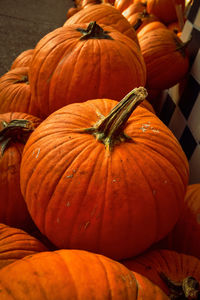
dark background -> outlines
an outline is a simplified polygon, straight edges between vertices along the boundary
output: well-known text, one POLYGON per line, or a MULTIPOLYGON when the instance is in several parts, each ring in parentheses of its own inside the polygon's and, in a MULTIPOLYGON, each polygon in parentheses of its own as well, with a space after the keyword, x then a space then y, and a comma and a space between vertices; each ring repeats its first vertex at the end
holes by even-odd
POLYGON ((0 76, 8 71, 13 61, 19 54, 25 50, 33 48, 41 38, 49 32, 63 25, 66 19, 67 10, 73 5, 73 0, 0 0, 0 76))

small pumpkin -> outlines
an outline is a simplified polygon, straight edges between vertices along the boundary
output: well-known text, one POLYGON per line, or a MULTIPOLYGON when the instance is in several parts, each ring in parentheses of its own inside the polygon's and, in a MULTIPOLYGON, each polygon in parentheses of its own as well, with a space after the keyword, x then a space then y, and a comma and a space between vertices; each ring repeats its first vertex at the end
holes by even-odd
POLYGON ((137 36, 135 31, 131 26, 127 19, 114 7, 110 5, 103 4, 100 4, 96 5, 91 5, 81 10, 72 17, 65 22, 63 26, 73 24, 86 23, 90 22, 95 21, 99 24, 103 24, 108 26, 112 26, 114 28, 127 36, 133 40, 139 45, 138 42, 137 36))
POLYGON ((135 14, 132 15, 129 19, 130 24, 132 25, 136 32, 137 33, 145 26, 150 23, 153 22, 158 21, 158 18, 152 14, 147 13, 146 9, 145 11, 144 9, 143 12, 139 12, 135 14))
POLYGON ((115 0, 114 5, 114 7, 122 13, 123 13, 123 11, 129 7, 131 5, 137 3, 143 2, 144 4, 146 3, 140 0, 115 0))
POLYGON ((29 214, 23 197, 20 188, 20 169, 22 153, 25 143, 29 136, 40 123, 42 121, 36 117, 24 113, 12 112, 8 113, 0 114, 0 193, 1 197, 0 208, 0 222, 11 226, 21 228, 26 230, 34 228, 33 222, 29 214))
POLYGON ((185 77, 189 69, 189 57, 186 49, 188 42, 184 43, 178 38, 176 34, 167 28, 158 28, 154 30, 147 31, 148 26, 152 26, 154 22, 145 26, 138 34, 139 43, 141 48, 142 53, 146 64, 147 72, 147 81, 146 86, 150 89, 160 89, 160 90, 169 88, 178 83, 181 79, 185 77), (144 30, 147 32, 144 35, 144 30))
POLYGON ((137 44, 132 40, 112 27, 104 25, 99 26, 95 21, 88 24, 73 24, 64 26, 57 29, 43 37, 36 46, 31 66, 29 72, 30 84, 32 95, 40 111, 41 117, 44 118, 61 107, 74 102, 82 102, 90 99, 103 98, 114 98, 119 100, 134 87, 146 84, 146 68, 142 54, 137 44))
POLYGON ((28 71, 29 71, 28 67, 17 67, 10 70, 6 73, 0 78, 0 113, 15 112, 22 112, 33 115, 38 116, 38 110, 35 104, 35 102, 31 94, 28 75, 28 71))
POLYGON ((180 5, 182 9, 183 14, 184 12, 185 4, 185 0, 147 0, 147 12, 156 15, 163 23, 168 24, 172 22, 177 21, 177 18, 176 5, 180 5))
POLYGON ((68 105, 51 114, 31 135, 24 149, 21 167, 21 190, 31 215, 38 228, 57 248, 70 248, 83 249, 102 254, 115 259, 127 258, 140 253, 167 234, 173 227, 178 220, 182 207, 188 179, 188 163, 186 157, 177 140, 169 129, 150 111, 138 105, 147 96, 145 88, 138 88, 129 93, 123 100, 119 102, 109 99, 97 99, 68 105))
POLYGON ((8 226, 4 224, 0 223, 0 269, 1 269, 7 265, 12 263, 16 261, 17 260, 29 255, 44 251, 47 251, 47 248, 38 240, 24 231, 20 229, 8 226))
POLYGON ((57 299, 62 300, 77 300, 82 299, 105 300, 138 300, 142 299, 157 300, 167 300, 168 298, 161 290, 147 279, 140 275, 129 271, 127 268, 118 262, 103 256, 84 251, 76 250, 58 250, 58 251, 38 253, 24 258, 2 269, 0 273, 0 279, 1 299, 20 300, 24 299, 35 300, 42 300, 44 299, 53 300, 57 299))
POLYGON ((183 300, 190 299, 199 299, 200 295, 200 260, 195 257, 163 249, 164 250, 159 250, 149 251, 135 258, 123 261, 124 265, 131 270, 140 274, 148 278, 152 282, 158 286, 168 295, 170 299, 178 299, 183 300))
POLYGON ((187 254, 192 255, 200 259, 200 238, 199 240, 200 232, 200 184, 199 183, 195 184, 190 184, 187 188, 187 190, 184 202, 184 207, 181 215, 177 223, 173 229, 168 236, 163 239, 156 247, 164 248, 174 250, 183 253, 187 254))
POLYGON ((29 49, 27 50, 26 50, 20 53, 13 62, 11 66, 11 70, 12 69, 20 67, 29 67, 32 57, 34 49, 29 49))

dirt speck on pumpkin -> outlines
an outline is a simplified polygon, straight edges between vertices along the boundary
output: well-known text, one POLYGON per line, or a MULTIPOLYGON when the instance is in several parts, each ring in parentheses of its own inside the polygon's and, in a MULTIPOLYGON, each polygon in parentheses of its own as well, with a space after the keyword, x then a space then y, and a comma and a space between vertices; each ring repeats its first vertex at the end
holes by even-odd
POLYGON ((72 178, 73 176, 73 174, 66 176, 66 178, 72 178))
POLYGON ((71 205, 69 201, 66 203, 67 208, 68 207, 71 205))
POLYGON ((59 216, 56 220, 57 223, 60 223, 60 219, 59 216))

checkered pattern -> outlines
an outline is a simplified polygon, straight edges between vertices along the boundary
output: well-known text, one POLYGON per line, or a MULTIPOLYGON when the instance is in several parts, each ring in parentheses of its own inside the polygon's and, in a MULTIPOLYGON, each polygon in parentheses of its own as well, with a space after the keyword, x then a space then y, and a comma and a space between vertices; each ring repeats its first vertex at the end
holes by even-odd
POLYGON ((185 23, 182 33, 181 38, 183 42, 187 41, 191 35, 192 39, 187 48, 190 56, 190 63, 191 67, 188 76, 181 82, 163 93, 161 107, 159 115, 160 119, 171 129, 179 141, 189 161, 190 171, 190 184, 195 183, 200 183, 200 46, 200 0, 194 0, 194 1, 188 13, 187 20, 185 23))

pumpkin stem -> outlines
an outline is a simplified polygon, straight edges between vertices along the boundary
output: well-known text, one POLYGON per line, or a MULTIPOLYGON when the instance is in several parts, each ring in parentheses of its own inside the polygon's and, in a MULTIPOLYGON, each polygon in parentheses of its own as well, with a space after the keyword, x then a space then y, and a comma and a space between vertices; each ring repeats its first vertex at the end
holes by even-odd
POLYGON ((193 277, 189 276, 182 280, 182 282, 175 282, 169 279, 165 274, 161 272, 160 275, 161 279, 165 282, 168 287, 170 291, 170 296, 169 294, 170 299, 175 300, 188 300, 186 299, 193 300, 199 300, 200 298, 200 285, 198 281, 193 277))
POLYGON ((106 117, 102 116, 98 122, 94 126, 90 128, 83 129, 83 132, 89 133, 94 135, 98 141, 103 142, 107 150, 112 150, 114 145, 132 139, 123 132, 123 131, 127 124, 129 118, 132 113, 136 108, 147 96, 147 92, 145 88, 140 87, 134 89, 125 96, 110 112, 106 117))
POLYGON ((94 22, 90 22, 87 28, 87 29, 79 28, 75 29, 83 34, 80 38, 80 40, 95 39, 108 39, 113 40, 113 38, 107 34, 109 33, 108 31, 104 31, 96 22, 97 21, 92 21, 94 22))
POLYGON ((18 142, 23 143, 25 144, 29 136, 34 129, 32 122, 28 121, 30 120, 20 119, 15 119, 17 120, 12 120, 8 123, 9 122, 2 121, 1 124, 3 125, 3 129, 0 132, 0 142, 1 156, 3 156, 5 150, 8 146, 10 142, 18 142))
POLYGON ((175 37, 176 45, 177 43, 176 51, 180 51, 184 57, 185 55, 185 50, 190 42, 192 38, 192 36, 190 36, 190 37, 186 42, 182 42, 178 37, 175 37))
POLYGON ((23 75, 22 77, 21 75, 21 78, 15 81, 14 84, 23 83, 29 84, 28 77, 27 75, 23 75))
POLYGON ((143 22, 142 22, 141 18, 138 18, 136 22, 133 26, 134 30, 137 31, 139 29, 143 22))

